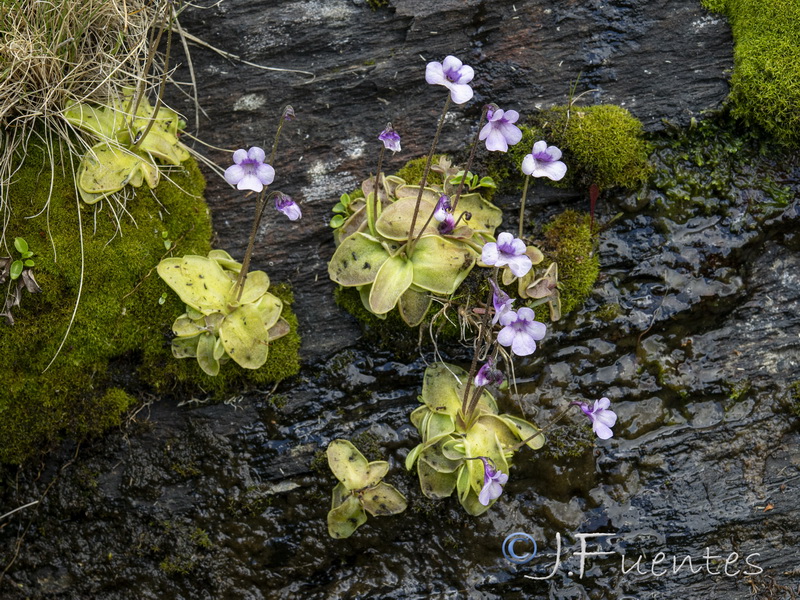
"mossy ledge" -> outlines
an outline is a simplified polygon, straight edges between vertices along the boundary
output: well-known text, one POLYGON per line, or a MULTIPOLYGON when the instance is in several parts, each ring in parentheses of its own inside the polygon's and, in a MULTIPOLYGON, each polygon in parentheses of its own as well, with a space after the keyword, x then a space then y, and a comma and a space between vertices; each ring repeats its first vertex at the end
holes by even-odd
MULTIPOLYGON (((204 180, 194 160, 166 170, 157 189, 135 189, 122 210, 116 205, 116 217, 108 204, 89 206, 76 198, 69 157, 58 148, 48 150, 32 145, 7 190, 13 213, 5 231, 6 240, 24 237, 35 255, 33 273, 43 291, 38 294, 23 293, 20 305, 13 310, 15 324, 0 321, 0 361, 5 375, 0 395, 0 462, 19 463, 65 438, 80 440, 118 424, 134 400, 132 396, 146 381, 161 393, 183 386, 222 394, 226 387, 245 379, 259 384, 284 378, 298 371, 296 321, 289 311, 291 293, 285 289, 280 292, 286 303, 284 316, 292 326, 292 333, 274 344, 273 352, 282 357, 256 372, 229 374, 212 384, 170 355, 171 322, 186 309, 178 298, 156 274, 155 267, 167 254, 165 241, 169 241, 171 255, 206 254, 210 250, 211 222, 203 197, 204 180), (59 352, 80 291, 80 299, 70 333, 59 352), (135 377, 136 364, 141 364, 141 381, 135 377), (83 256, 80 242, 82 228, 83 256)), ((0 254, 11 254, 7 245, 0 254)))
POLYGON ((555 186, 586 189, 593 184, 604 190, 617 187, 635 189, 642 185, 647 179, 651 170, 648 160, 650 147, 644 137, 642 123, 624 108, 614 105, 599 105, 584 107, 574 106, 557 106, 533 115, 521 129, 523 133, 522 141, 511 148, 507 154, 496 153, 490 164, 490 170, 495 179, 520 186, 524 177, 521 171, 521 166, 524 156, 530 153, 534 142, 542 140, 561 149, 568 169, 565 177, 555 186))
POLYGON ((702 0, 702 4, 709 10, 722 13, 729 19, 734 40, 734 67, 729 98, 733 115, 751 125, 758 125, 777 141, 788 146, 797 146, 800 142, 800 27, 800 4, 795 0, 774 0, 766 3, 761 0, 702 0))

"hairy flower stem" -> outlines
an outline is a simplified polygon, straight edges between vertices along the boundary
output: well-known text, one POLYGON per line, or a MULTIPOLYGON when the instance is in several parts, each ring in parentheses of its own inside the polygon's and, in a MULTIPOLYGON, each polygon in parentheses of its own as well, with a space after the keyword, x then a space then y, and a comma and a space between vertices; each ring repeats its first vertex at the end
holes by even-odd
POLYGON ((283 127, 285 122, 294 118, 294 111, 291 105, 286 105, 282 111, 269 159, 267 164, 272 165, 275 159, 279 141, 283 127))
POLYGON ((377 211, 379 203, 379 184, 383 160, 385 152, 385 146, 382 145, 379 156, 376 173, 371 208, 368 204, 367 216, 368 214, 368 225, 371 235, 376 236, 375 223, 377 216, 377 211))
MULTIPOLYGON (((242 266, 233 289, 237 304, 241 297, 246 280, 255 240, 263 213, 266 206, 267 200, 272 198, 281 192, 272 192, 267 199, 266 195, 266 188, 257 196, 255 216, 249 239, 248 245, 242 262, 242 266)), ((287 105, 282 112, 280 118, 268 164, 272 165, 276 155, 282 128, 288 114, 292 112, 292 107, 287 105)))
POLYGON ((420 187, 413 214, 408 236, 408 246, 406 250, 406 255, 410 257, 413 252, 413 248, 419 236, 416 239, 412 240, 420 205, 433 157, 444 122, 447 113, 451 103, 451 96, 448 94, 441 117, 440 117, 430 151, 427 157, 426 163, 420 183, 420 187))
MULTIPOLYGON (((479 343, 474 354, 468 380, 465 387, 464 395, 462 399, 462 411, 463 417, 467 424, 471 423, 476 408, 482 393, 482 387, 476 387, 474 394, 470 398, 470 389, 477 373, 477 367, 478 357, 481 353, 484 342, 488 345, 492 344, 491 333, 492 329, 489 323, 489 311, 486 310, 479 325, 478 337, 479 343), (482 334, 485 329, 489 334, 489 340, 485 341, 482 334)), ((486 305, 487 307, 492 305, 492 290, 490 289, 486 305)), ((492 276, 496 279, 497 273, 499 269, 495 268, 492 276)))
MULTIPOLYGON (((457 189, 456 195, 451 207, 451 213, 454 214, 459 200, 461 196, 466 178, 472 165, 474 158, 476 149, 478 145, 481 127, 489 109, 489 104, 483 108, 481 117, 479 121, 478 128, 468 161, 463 172, 462 178, 457 189)), ((415 238, 413 245, 415 245, 433 218, 436 211, 436 209, 429 215, 427 220, 415 238)), ((465 213, 463 213, 458 218, 454 227, 456 227, 465 213)), ((472 217, 466 216, 467 220, 472 217)))
POLYGON ((520 204, 519 227, 518 238, 523 239, 524 218, 525 206, 530 175, 526 175, 523 191, 520 204))
MULTIPOLYGON (((163 73, 160 83, 156 103, 145 130, 141 133, 133 143, 133 147, 137 148, 147 136, 156 120, 162 102, 168 74, 168 67, 171 50, 173 29, 172 23, 175 16, 170 3, 167 3, 170 12, 167 26, 168 34, 164 60, 163 73)), ((135 111, 132 118, 135 118, 135 111)))
POLYGON ((536 433, 516 444, 506 451, 515 452, 537 437, 542 436, 549 430, 553 428, 559 421, 571 411, 573 405, 577 405, 580 403, 571 403, 568 407, 556 416, 552 421, 542 428, 536 433))
POLYGON ((454 214, 463 190, 464 185, 467 175, 470 171, 480 139, 480 132, 491 105, 485 105, 482 111, 474 141, 473 142, 470 154, 461 180, 454 199, 452 203, 452 210, 454 214))

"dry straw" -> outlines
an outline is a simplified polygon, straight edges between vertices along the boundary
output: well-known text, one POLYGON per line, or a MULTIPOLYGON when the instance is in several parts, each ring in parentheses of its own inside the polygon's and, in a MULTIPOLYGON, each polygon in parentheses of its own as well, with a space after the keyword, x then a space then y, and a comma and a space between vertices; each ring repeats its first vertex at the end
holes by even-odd
POLYGON ((164 17, 158 3, 147 0, 3 0, 0 10, 0 211, 2 215, 2 235, 4 239, 10 209, 5 189, 32 136, 43 138, 48 146, 59 139, 72 146, 76 138, 62 115, 63 109, 73 102, 109 103, 113 99, 122 97, 124 89, 135 88, 142 79, 154 24, 164 17))

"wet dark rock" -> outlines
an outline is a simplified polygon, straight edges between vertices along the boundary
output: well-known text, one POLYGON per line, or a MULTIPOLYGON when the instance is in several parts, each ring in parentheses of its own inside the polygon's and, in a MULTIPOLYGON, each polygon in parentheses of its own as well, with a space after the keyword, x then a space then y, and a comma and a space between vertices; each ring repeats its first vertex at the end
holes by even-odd
MULTIPOLYGON (((0 520, 0 597, 6 599, 391 598, 446 597, 490 598, 790 598, 796 595, 796 550, 800 528, 800 437, 797 420, 782 403, 800 370, 800 209, 800 164, 795 156, 769 157, 749 147, 746 164, 688 167, 664 142, 653 155, 659 174, 641 194, 605 196, 599 208, 601 276, 587 305, 552 328, 536 355, 518 364, 519 399, 499 398, 505 407, 545 424, 571 401, 611 397, 619 416, 613 440, 595 443, 586 419, 573 412, 551 433, 545 451, 519 454, 503 497, 484 518, 469 519, 452 499, 433 503, 420 495, 416 476, 402 468, 405 455, 419 440, 407 416, 418 404, 422 374, 432 355, 408 363, 358 342, 359 328, 333 304, 326 266, 333 246, 325 224, 332 202, 373 168, 373 138, 388 118, 404 133, 404 151, 389 168, 423 152, 439 105, 423 82, 424 61, 456 53, 477 68, 477 98, 445 126, 443 146, 460 153, 480 104, 491 99, 525 112, 565 100, 569 83, 583 70, 579 91, 596 86, 592 101, 622 103, 655 131, 664 118, 680 123, 723 100, 731 50, 728 27, 693 2, 512 2, 393 0, 393 7, 372 12, 364 4, 342 0, 262 3, 228 0, 206 10, 186 9, 181 24, 197 36, 246 60, 317 73, 314 82, 296 74, 258 71, 198 48, 193 55, 208 116, 199 133, 210 143, 227 147, 269 144, 280 107, 292 102, 299 116, 288 128, 276 166, 279 188, 302 199, 305 218, 296 226, 280 220, 264 228, 253 263, 277 280, 293 282, 304 341, 305 368, 273 393, 249 389, 213 407, 192 398, 162 398, 137 413, 119 430, 80 448, 64 447, 42 464, 2 471, 1 514, 38 499, 39 503, 0 520), (409 497, 409 510, 399 517, 373 518, 345 543, 328 539, 325 521, 334 480, 317 454, 336 437, 355 438, 372 461, 383 455, 392 465, 386 480, 409 497), (533 534, 541 554, 528 565, 512 565, 501 555, 503 539, 515 530, 533 534), (610 534, 588 544, 614 553, 590 558, 580 579, 576 532, 610 534), (552 571, 558 533, 564 561, 552 578, 535 581, 552 571), (653 576, 651 562, 661 551, 668 574, 653 576), (703 570, 672 572, 686 555, 703 570), (735 551, 735 577, 720 572, 735 551), (620 206, 629 212, 612 222, 620 206)), ((211 177, 208 193, 221 246, 241 256, 249 227, 251 202, 211 177)), ((538 192, 533 201, 543 220, 564 208, 584 208, 584 197, 575 191, 538 192)), ((514 208, 517 196, 502 196, 499 205, 514 208)))

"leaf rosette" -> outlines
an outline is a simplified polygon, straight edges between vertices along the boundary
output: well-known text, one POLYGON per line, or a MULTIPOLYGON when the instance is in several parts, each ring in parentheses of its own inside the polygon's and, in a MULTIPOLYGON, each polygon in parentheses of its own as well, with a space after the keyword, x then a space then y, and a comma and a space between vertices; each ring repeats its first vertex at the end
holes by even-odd
POLYGON ((484 464, 478 457, 491 458, 497 470, 508 473, 515 448, 521 441, 527 440, 526 445, 535 451, 544 445, 544 435, 535 435, 540 431, 534 424, 515 416, 499 413, 495 398, 484 388, 471 418, 467 423, 461 412, 463 398, 469 374, 459 367, 443 363, 435 363, 427 368, 424 375, 422 393, 419 399, 423 404, 411 413, 411 420, 423 440, 406 457, 406 467, 410 470, 416 465, 422 493, 432 499, 446 498, 457 490, 460 503, 470 515, 477 516, 489 509, 477 500, 484 485, 484 464))
POLYGON ((407 507, 406 498, 394 487, 382 481, 389 469, 389 463, 385 461, 368 462, 361 452, 349 441, 336 439, 329 444, 326 453, 330 469, 339 481, 333 490, 332 507, 327 516, 329 535, 334 538, 346 538, 353 534, 357 528, 367 521, 367 512, 374 516, 387 516, 402 513, 407 507))
POLYGON ((175 337, 172 343, 173 356, 177 358, 196 358, 201 369, 209 375, 217 375, 221 364, 231 359, 243 368, 258 369, 267 362, 269 342, 289 333, 289 324, 280 316, 284 305, 279 298, 268 292, 270 282, 266 273, 258 270, 248 273, 240 298, 234 286, 242 266, 223 250, 212 250, 207 257, 192 255, 161 260, 157 268, 158 274, 178 295, 186 305, 186 312, 176 319, 172 327, 175 337))
POLYGON ((458 212, 469 214, 470 218, 460 220, 461 225, 445 235, 439 232, 437 221, 429 218, 433 213, 441 196, 456 193, 461 174, 445 160, 438 167, 444 175, 445 184, 427 186, 423 189, 396 176, 381 176, 376 200, 374 177, 362 183, 363 198, 352 198, 345 194, 334 208, 335 215, 332 221, 337 248, 329 264, 329 277, 341 286, 358 288, 365 309, 380 317, 397 308, 408 326, 415 326, 423 320, 434 297, 448 297, 455 293, 477 262, 484 242, 494 239, 494 233, 502 220, 502 211, 471 188, 492 185, 491 180, 472 178, 458 201, 458 212), (415 220, 414 214, 420 194, 419 209, 415 220))
POLYGON ((115 100, 109 105, 99 107, 80 103, 73 103, 64 110, 63 116, 72 125, 100 140, 83 155, 76 176, 76 183, 82 199, 89 204, 93 204, 129 185, 140 187, 145 181, 150 188, 157 187, 160 178, 159 161, 177 166, 190 157, 188 151, 178 139, 179 130, 182 123, 176 112, 161 106, 156 114, 146 97, 142 97, 132 120, 126 111, 131 103, 130 92, 121 100, 115 100), (150 120, 153 124, 147 131, 150 120))

